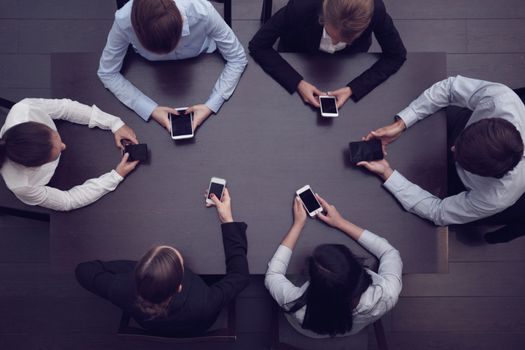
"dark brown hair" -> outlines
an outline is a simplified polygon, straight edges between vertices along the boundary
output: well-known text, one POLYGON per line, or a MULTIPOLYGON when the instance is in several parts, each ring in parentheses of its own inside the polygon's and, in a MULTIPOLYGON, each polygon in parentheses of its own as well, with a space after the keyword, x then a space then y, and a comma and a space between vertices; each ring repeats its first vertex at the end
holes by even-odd
POLYGON ((501 178, 515 167, 519 163, 523 156, 524 146, 522 138, 519 132, 513 124, 508 121, 501 118, 490 118, 483 119, 470 125, 461 132, 455 143, 455 158, 459 165, 469 172, 482 176, 488 177, 501 178))
POLYGON ((374 12, 374 0, 324 0, 323 5, 323 14, 321 17, 321 24, 329 23, 334 29, 338 30, 342 38, 344 38, 347 43, 350 43, 362 34, 368 27, 374 12))
POLYGON ((141 311, 153 318, 166 316, 168 306, 173 295, 177 293, 182 283, 184 274, 183 265, 179 256, 173 248, 166 246, 155 246, 148 251, 140 260, 135 267, 135 278, 138 298, 136 304, 141 311))
POLYGON ((45 124, 34 122, 25 122, 14 126, 7 130, 0 140, 0 167, 7 157, 12 161, 28 167, 33 167, 40 166, 50 161, 53 147, 52 140, 52 130, 45 124))
POLYGON ((131 20, 133 28, 140 42, 147 50, 160 54, 165 54, 171 52, 177 45, 181 37, 183 20, 179 11, 173 0, 134 0, 131 13, 131 20))

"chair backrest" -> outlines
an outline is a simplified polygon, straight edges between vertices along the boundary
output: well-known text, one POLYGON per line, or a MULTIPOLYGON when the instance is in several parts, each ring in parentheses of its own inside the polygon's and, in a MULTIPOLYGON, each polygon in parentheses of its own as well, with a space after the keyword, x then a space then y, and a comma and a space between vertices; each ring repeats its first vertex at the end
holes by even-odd
POLYGON ((283 311, 276 306, 276 310, 274 314, 272 341, 272 349, 279 350, 329 350, 333 349, 344 350, 368 350, 368 327, 354 335, 345 337, 323 338, 319 339, 308 337, 296 331, 295 329, 286 318, 283 311))
MULTIPOLYGON (((214 2, 223 3, 224 5, 224 12, 223 17, 228 26, 232 27, 232 0, 209 0, 214 2)), ((119 9, 125 5, 129 0, 116 0, 117 8, 118 9, 119 9)))
POLYGON ((130 325, 131 319, 127 313, 123 312, 117 333, 119 337, 127 339, 142 340, 157 342, 178 344, 206 342, 234 342, 236 338, 235 311, 235 301, 232 301, 220 314, 217 320, 208 332, 207 332, 201 336, 189 337, 164 336, 152 335, 142 328, 137 326, 130 325))

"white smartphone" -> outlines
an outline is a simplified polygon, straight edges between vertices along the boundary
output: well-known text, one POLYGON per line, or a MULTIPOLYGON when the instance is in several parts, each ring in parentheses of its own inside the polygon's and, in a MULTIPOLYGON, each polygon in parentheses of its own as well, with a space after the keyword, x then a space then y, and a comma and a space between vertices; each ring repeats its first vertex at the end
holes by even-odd
POLYGON ((306 185, 295 192, 298 195, 310 217, 314 217, 315 216, 323 211, 323 209, 321 205, 317 199, 309 185, 306 185))
POLYGON ((175 109, 179 112, 179 115, 176 115, 169 113, 169 117, 171 125, 171 135, 172 139, 177 140, 186 139, 194 137, 193 126, 193 113, 184 114, 188 107, 184 107, 175 109))
POLYGON ((321 111, 321 115, 324 117, 338 117, 338 114, 337 101, 335 96, 319 96, 320 107, 321 111))
POLYGON ((211 204, 214 202, 210 199, 210 195, 213 193, 220 201, 222 198, 223 193, 226 185, 226 180, 221 178, 216 177, 212 177, 209 185, 208 192, 206 200, 206 203, 211 204))

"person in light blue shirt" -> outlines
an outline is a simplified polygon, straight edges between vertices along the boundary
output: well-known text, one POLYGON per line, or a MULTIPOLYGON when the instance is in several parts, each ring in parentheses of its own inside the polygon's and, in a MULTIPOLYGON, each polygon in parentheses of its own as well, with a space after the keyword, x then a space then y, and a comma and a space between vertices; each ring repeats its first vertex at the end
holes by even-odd
POLYGON ((151 61, 187 59, 205 53, 210 53, 218 49, 227 62, 206 103, 192 106, 189 110, 194 113, 194 130, 212 113, 216 113, 233 92, 247 63, 246 55, 242 46, 231 29, 207 0, 131 0, 115 13, 115 20, 109 33, 106 45, 101 56, 98 75, 103 83, 120 101, 133 110, 146 122, 151 117, 168 130, 170 130, 168 113, 178 113, 172 108, 159 105, 143 93, 120 74, 129 43, 138 54, 151 61))

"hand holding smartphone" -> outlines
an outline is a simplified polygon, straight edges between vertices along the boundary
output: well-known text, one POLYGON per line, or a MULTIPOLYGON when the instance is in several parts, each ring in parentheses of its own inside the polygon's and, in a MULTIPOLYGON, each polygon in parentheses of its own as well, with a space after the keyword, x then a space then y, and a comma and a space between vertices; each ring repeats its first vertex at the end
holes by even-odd
POLYGON ((338 117, 338 115, 337 100, 335 96, 319 96, 320 107, 321 111, 321 115, 324 117, 338 117))
POLYGON ((381 140, 375 139, 367 141, 351 142, 349 143, 350 153, 350 159, 351 163, 356 164, 362 161, 369 161, 380 160, 384 158, 381 140))
POLYGON ((297 197, 298 195, 310 217, 313 217, 322 212, 323 208, 317 199, 314 193, 309 185, 306 185, 296 191, 297 197))
POLYGON ((211 199, 211 194, 213 194, 220 200, 221 200, 224 192, 224 189, 226 185, 226 180, 221 178, 216 177, 212 177, 210 181, 209 187, 207 193, 206 203, 209 204, 213 204, 213 202, 211 199))
POLYGON ((186 114, 185 113, 188 107, 181 108, 176 109, 179 114, 177 115, 169 113, 169 117, 171 126, 171 135, 172 139, 177 140, 186 139, 194 137, 193 122, 193 112, 186 114))
POLYGON ((147 144, 134 144, 129 140, 122 138, 121 143, 124 147, 123 154, 128 153, 129 155, 128 162, 137 161, 144 162, 148 160, 149 153, 148 151, 147 144))

